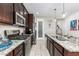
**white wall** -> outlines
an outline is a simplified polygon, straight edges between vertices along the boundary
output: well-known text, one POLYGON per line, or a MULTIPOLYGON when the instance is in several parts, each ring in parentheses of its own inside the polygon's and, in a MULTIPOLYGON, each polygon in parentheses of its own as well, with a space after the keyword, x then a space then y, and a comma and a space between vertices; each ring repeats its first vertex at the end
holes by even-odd
POLYGON ((24 28, 12 26, 10 25, 0 24, 0 33, 3 37, 4 35, 4 30, 20 30, 21 34, 23 32, 24 28))
POLYGON ((63 27, 65 35, 66 34, 67 34, 77 37, 79 37, 79 30, 75 31, 70 31, 70 21, 76 19, 78 19, 79 21, 79 12, 78 12, 74 14, 73 14, 65 19, 65 24, 64 25, 66 26, 63 27))
POLYGON ((56 32, 56 20, 52 18, 44 18, 44 20, 45 24, 44 22, 45 29, 45 33, 47 33, 54 34, 55 36, 56 32), (48 25, 51 24, 50 26, 48 25))

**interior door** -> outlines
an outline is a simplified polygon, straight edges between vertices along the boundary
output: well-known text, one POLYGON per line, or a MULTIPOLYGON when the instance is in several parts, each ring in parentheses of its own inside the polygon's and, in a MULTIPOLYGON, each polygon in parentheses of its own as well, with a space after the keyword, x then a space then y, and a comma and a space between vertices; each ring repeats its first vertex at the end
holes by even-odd
POLYGON ((37 39, 43 39, 44 37, 44 23, 43 19, 38 19, 37 22, 37 39))

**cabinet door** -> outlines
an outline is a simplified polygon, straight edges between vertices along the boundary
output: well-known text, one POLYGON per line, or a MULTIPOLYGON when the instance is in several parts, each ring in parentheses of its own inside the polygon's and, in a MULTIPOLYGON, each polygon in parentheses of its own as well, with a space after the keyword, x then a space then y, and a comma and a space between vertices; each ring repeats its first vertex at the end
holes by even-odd
POLYGON ((13 56, 13 51, 9 53, 5 56, 13 56))
POLYGON ((48 36, 47 38, 47 50, 48 48, 48 36))
POLYGON ((19 3, 14 3, 15 12, 21 13, 20 12, 20 8, 19 3))
POLYGON ((50 54, 50 42, 48 37, 48 50, 50 54))
POLYGON ((9 11, 8 9, 9 13, 9 20, 10 24, 13 24, 13 4, 11 2, 9 5, 9 11))
POLYGON ((13 20, 12 16, 13 18, 13 11, 12 7, 13 9, 13 4, 7 3, 4 3, 0 4, 0 22, 9 24, 13 23, 11 21, 13 20))
POLYGON ((18 56, 23 55, 23 44, 20 45, 16 48, 14 50, 14 56, 18 56))
POLYGON ((29 30, 30 28, 32 33, 33 31, 33 22, 34 18, 33 14, 29 14, 28 17, 28 22, 29 26, 28 24, 29 28, 29 30))
POLYGON ((20 11, 20 15, 24 16, 23 15, 23 6, 20 2, 19 5, 20 9, 19 7, 20 11))
POLYGON ((27 17, 27 13, 25 7, 23 10, 23 16, 26 18, 27 17))
POLYGON ((2 22, 3 18, 2 20, 3 16, 3 5, 4 4, 0 3, 0 22, 2 22))
POLYGON ((50 43, 50 55, 53 56, 53 46, 51 42, 50 43))
POLYGON ((58 50, 54 47, 54 56, 63 56, 58 50))

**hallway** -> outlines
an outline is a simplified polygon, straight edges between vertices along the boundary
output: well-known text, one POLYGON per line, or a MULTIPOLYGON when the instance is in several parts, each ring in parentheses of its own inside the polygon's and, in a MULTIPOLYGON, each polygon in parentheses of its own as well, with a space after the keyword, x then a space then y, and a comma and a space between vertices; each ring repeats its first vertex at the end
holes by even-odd
POLYGON ((30 53, 30 56, 50 56, 49 51, 48 53, 47 47, 46 49, 44 42, 45 44, 44 40, 38 40, 36 44, 37 45, 33 45, 30 53))

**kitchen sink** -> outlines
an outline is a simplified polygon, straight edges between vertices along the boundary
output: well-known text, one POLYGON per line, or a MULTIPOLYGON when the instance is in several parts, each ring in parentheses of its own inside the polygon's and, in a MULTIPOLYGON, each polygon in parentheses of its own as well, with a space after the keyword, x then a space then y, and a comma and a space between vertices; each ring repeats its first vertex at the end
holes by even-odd
POLYGON ((51 37, 55 38, 60 41, 70 41, 65 38, 63 37, 53 36, 51 37))
POLYGON ((69 41, 69 40, 63 37, 58 38, 57 36, 57 40, 62 41, 69 41))

